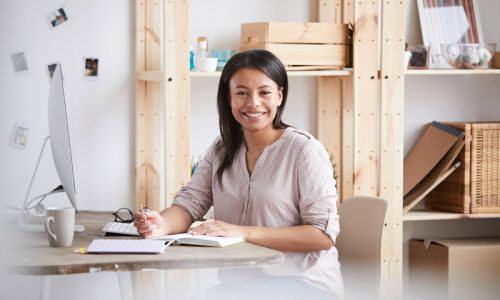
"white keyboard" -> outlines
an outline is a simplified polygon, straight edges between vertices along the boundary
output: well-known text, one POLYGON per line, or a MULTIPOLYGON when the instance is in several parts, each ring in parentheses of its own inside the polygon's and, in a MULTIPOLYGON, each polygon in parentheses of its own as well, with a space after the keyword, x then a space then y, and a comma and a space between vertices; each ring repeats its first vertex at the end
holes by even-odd
POLYGON ((106 225, 102 228, 101 233, 103 235, 109 234, 114 235, 130 235, 137 236, 139 235, 136 228, 133 223, 108 222, 108 223, 104 224, 106 225))

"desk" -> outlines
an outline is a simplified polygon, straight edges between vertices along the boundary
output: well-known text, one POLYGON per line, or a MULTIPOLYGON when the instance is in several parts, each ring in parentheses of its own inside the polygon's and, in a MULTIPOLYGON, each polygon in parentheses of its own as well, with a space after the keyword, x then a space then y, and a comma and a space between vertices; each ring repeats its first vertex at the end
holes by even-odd
POLYGON ((133 255, 81 254, 72 252, 77 248, 86 247, 96 238, 102 238, 99 233, 105 222, 113 220, 111 213, 82 211, 77 214, 77 223, 85 225, 86 229, 84 233, 75 233, 72 247, 64 248, 54 248, 50 247, 45 233, 21 233, 22 237, 17 239, 11 244, 14 251, 9 251, 12 257, 9 261, 8 268, 11 274, 42 275, 51 275, 72 274, 105 271, 128 271, 151 270, 215 268, 236 267, 258 267, 278 264, 284 262, 284 256, 281 252, 248 243, 243 243, 221 248, 185 246, 169 246, 163 254, 145 255, 133 255))

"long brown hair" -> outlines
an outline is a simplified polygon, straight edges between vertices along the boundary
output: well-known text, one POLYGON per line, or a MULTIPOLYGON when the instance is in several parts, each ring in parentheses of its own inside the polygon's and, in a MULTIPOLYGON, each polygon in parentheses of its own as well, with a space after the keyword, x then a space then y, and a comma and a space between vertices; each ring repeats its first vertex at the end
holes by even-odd
POLYGON ((229 82, 233 75, 238 71, 244 68, 256 69, 262 72, 277 84, 278 88, 282 90, 283 98, 281 104, 277 109, 276 115, 273 122, 273 129, 283 129, 290 126, 282 122, 281 117, 285 107, 288 90, 288 80, 286 70, 281 61, 272 53, 266 50, 258 49, 252 49, 237 54, 228 61, 223 69, 219 83, 217 98, 217 103, 219 118, 219 125, 222 142, 218 147, 223 147, 223 157, 222 162, 217 170, 216 175, 218 181, 221 188, 222 176, 225 169, 232 164, 237 150, 241 145, 243 141, 243 133, 240 124, 234 119, 229 102, 229 82))

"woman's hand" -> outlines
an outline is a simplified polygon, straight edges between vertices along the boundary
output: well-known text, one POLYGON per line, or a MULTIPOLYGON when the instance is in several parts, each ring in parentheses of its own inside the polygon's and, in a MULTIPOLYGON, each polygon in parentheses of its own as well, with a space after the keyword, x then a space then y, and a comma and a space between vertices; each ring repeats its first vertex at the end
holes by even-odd
POLYGON ((200 225, 196 227, 191 229, 189 232, 194 235, 222 236, 240 236, 246 239, 248 232, 248 228, 244 226, 235 225, 231 224, 221 221, 215 221, 211 222, 207 222, 200 225))
POLYGON ((165 235, 164 226, 165 228, 165 221, 161 215, 156 211, 151 210, 144 212, 136 212, 134 215, 134 225, 139 233, 141 237, 148 239, 158 237, 165 235))

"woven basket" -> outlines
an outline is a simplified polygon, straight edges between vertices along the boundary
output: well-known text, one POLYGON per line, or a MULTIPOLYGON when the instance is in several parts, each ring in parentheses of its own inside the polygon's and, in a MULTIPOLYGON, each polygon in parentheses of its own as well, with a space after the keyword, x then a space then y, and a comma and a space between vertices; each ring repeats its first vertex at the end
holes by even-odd
POLYGON ((500 212, 500 123, 445 123, 465 132, 465 146, 458 158, 461 161, 462 165, 428 195, 426 199, 426 207, 432 209, 463 213, 495 213, 500 212))

